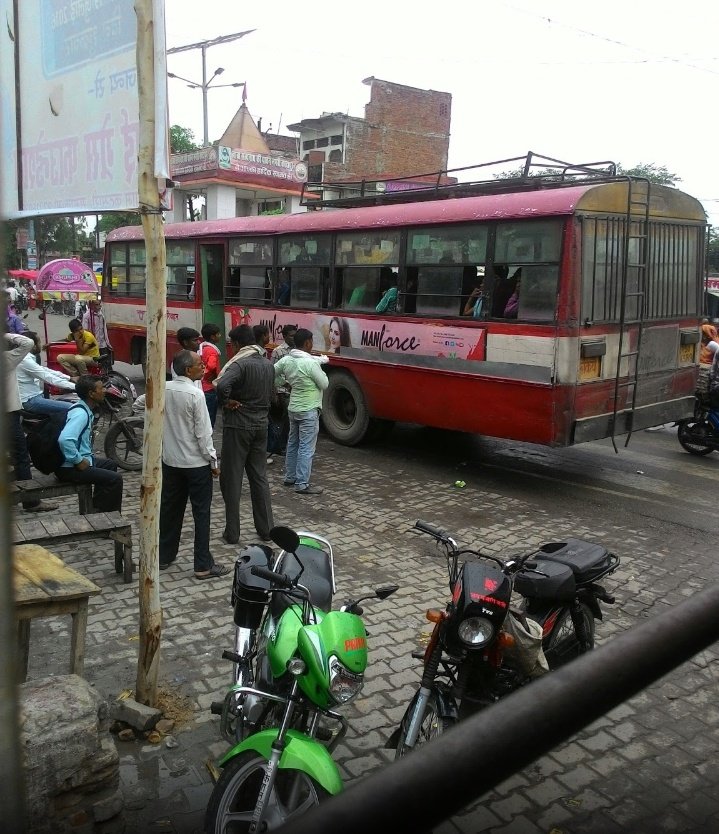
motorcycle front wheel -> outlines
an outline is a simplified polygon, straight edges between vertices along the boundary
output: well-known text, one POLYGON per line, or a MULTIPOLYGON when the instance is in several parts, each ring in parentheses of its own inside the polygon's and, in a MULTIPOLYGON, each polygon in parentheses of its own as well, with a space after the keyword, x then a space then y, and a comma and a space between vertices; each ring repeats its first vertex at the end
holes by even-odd
POLYGON ((107 458, 116 462, 120 468, 130 471, 137 471, 142 470, 144 417, 131 417, 124 420, 114 421, 106 433, 104 444, 104 450, 107 458))
POLYGON ((414 709, 415 697, 403 717, 402 724, 397 744, 395 758, 397 759, 406 755, 419 746, 428 742, 450 729, 456 724, 456 719, 441 715, 438 705, 436 694, 432 693, 427 701, 422 718, 417 739, 413 747, 406 746, 405 741, 411 715, 414 709))
MULTIPOLYGON (((206 811, 204 828, 205 834, 246 834, 249 830, 265 771, 267 760, 253 751, 246 751, 229 762, 224 769, 213 791, 206 811)), ((259 831, 274 831, 291 818, 303 814, 330 796, 319 784, 304 772, 280 768, 277 772, 274 786, 267 805, 265 816, 259 827, 259 831)))
POLYGON ((707 443, 706 438, 707 434, 713 433, 706 421, 690 420, 680 422, 678 429, 678 438, 679 442, 684 449, 691 454, 699 456, 709 455, 714 449, 714 446, 707 443))
MULTIPOLYGON (((543 644, 543 649, 550 669, 555 669, 578 656, 582 653, 573 624, 569 608, 564 608, 558 616, 554 628, 543 644)), ((595 623, 593 613, 586 604, 581 603, 582 615, 590 649, 594 647, 595 623)))

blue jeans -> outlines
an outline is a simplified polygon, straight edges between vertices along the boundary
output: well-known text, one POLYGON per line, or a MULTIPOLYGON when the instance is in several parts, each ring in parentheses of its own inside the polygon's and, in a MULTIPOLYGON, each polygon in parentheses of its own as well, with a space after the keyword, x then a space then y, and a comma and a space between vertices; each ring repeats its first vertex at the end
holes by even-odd
POLYGON ((209 391, 204 393, 207 408, 212 428, 214 429, 218 410, 217 391, 209 391))
POLYGON ((319 429, 319 408, 304 412, 288 411, 290 428, 285 461, 286 465, 285 480, 295 483, 295 489, 302 489, 309 486, 313 460, 319 429))
POLYGON ((49 399, 42 396, 42 394, 40 394, 25 401, 22 405, 23 409, 34 414, 54 414, 68 411, 74 403, 68 401, 49 399))

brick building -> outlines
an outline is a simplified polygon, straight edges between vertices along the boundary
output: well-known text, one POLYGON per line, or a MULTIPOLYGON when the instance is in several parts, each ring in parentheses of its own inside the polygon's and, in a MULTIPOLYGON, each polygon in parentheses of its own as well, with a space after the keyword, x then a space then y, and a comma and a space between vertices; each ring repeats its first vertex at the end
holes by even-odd
POLYGON ((362 82, 370 86, 370 101, 365 107, 364 119, 340 113, 328 113, 290 125, 287 129, 299 132, 300 155, 309 167, 309 182, 336 182, 378 178, 388 179, 415 176, 447 169, 451 114, 451 94, 412 87, 371 77, 362 82))

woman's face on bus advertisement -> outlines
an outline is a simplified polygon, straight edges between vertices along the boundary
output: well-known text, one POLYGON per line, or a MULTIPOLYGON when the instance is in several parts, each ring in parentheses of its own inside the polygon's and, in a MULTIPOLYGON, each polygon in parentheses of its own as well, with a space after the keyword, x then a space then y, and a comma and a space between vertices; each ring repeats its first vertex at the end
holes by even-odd
POLYGON ((339 323, 336 319, 332 319, 329 328, 329 335, 330 349, 335 353, 341 345, 341 335, 339 323))

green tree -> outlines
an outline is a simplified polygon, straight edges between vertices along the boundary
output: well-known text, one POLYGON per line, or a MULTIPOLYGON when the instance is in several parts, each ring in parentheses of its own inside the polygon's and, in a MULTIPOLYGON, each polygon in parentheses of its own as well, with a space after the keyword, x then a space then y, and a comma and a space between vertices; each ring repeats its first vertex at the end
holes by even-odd
POLYGON ((719 229, 715 228, 711 228, 709 232, 707 251, 707 268, 710 273, 715 273, 719 272, 719 229))
POLYGON ((112 213, 104 214, 99 217, 98 224, 98 231, 105 234, 119 227, 137 225, 141 225, 141 218, 138 212, 114 212, 112 213))
POLYGON ((199 149, 199 145, 195 141, 194 133, 190 129, 177 125, 170 126, 170 147, 171 153, 184 153, 199 149))
MULTIPOLYGON (((644 177, 653 183, 672 186, 682 181, 678 175, 671 172, 664 166, 653 163, 639 163, 635 166, 625 168, 622 164, 617 165, 617 174, 638 177, 644 177)), ((536 168, 529 171, 529 177, 543 176, 552 178, 560 176, 562 172, 555 168, 536 168)), ((494 179, 521 178, 524 174, 524 167, 507 170, 494 175, 494 179)))
MULTIPOLYGON (((87 252, 91 255, 94 250, 94 236, 88 233, 86 218, 61 216, 46 216, 34 218, 35 238, 37 245, 38 264, 42 265, 48 261, 56 258, 76 256, 85 259, 87 252)), ((6 262, 8 269, 26 265, 24 253, 16 249, 15 232, 20 228, 27 228, 28 220, 8 220, 3 225, 3 243, 6 254, 6 262)))
POLYGON ((654 183, 664 185, 674 186, 682 180, 678 175, 669 171, 665 166, 652 163, 640 163, 630 168, 625 168, 621 165, 618 165, 618 174, 645 178, 654 183))

